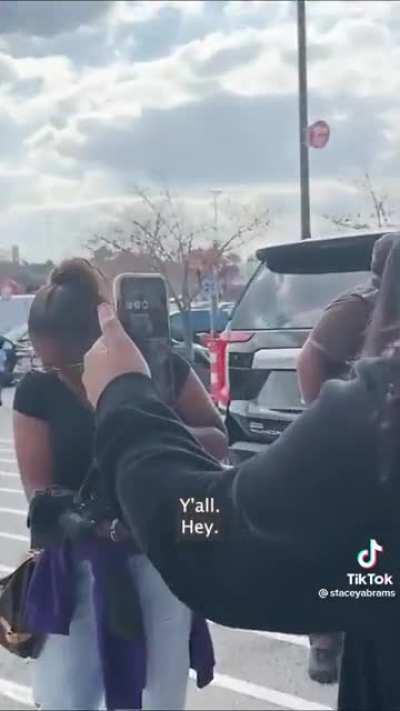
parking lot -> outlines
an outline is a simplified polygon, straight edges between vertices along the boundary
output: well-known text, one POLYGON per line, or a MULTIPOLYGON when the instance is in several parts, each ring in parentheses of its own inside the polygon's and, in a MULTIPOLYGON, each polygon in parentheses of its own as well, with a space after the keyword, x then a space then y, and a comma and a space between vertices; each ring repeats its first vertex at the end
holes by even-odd
MULTIPOLYGON (((295 709, 307 711, 335 708, 336 687, 322 687, 310 681, 306 674, 308 642, 306 638, 260 632, 247 632, 226 629, 212 624, 212 632, 216 650, 217 665, 214 683, 203 691, 197 691, 194 681, 190 682, 187 709, 239 709, 243 710, 268 709, 295 709)), ((4 393, 5 405, 0 412, 0 573, 5 574, 22 559, 28 547, 28 539, 26 527, 26 502, 20 484, 12 437, 11 407, 13 391, 7 388, 4 393)), ((33 702, 30 687, 30 665, 1 650, 0 655, 0 709, 23 709, 31 707, 33 702)))

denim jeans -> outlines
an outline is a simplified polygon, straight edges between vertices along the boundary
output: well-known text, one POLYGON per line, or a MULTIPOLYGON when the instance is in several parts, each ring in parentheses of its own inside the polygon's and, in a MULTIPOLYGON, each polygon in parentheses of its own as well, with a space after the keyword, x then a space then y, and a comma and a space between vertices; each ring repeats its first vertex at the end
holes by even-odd
MULTIPOLYGON (((97 648, 94 609, 91 598, 93 579, 88 562, 77 567, 77 604, 68 636, 50 635, 47 639, 41 655, 33 664, 33 691, 35 702, 44 710, 57 709, 61 711, 86 709, 92 711, 104 709, 104 692, 99 654, 97 648)), ((189 642, 191 626, 191 611, 174 597, 148 559, 142 555, 134 555, 129 563, 140 596, 147 647, 147 684, 143 694, 143 709, 152 710, 161 709, 184 709, 189 668, 189 642)))
POLYGON ((313 634, 309 635, 310 645, 314 648, 320 649, 324 650, 329 651, 338 655, 341 651, 343 642, 343 633, 338 633, 313 634))

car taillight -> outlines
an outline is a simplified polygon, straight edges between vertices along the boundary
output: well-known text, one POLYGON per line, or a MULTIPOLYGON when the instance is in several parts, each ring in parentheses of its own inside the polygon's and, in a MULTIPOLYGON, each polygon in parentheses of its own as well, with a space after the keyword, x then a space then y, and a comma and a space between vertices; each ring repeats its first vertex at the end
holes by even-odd
POLYGON ((245 331, 230 331, 228 330, 221 333, 218 338, 209 338, 207 343, 210 353, 210 393, 213 400, 221 409, 225 409, 228 405, 230 399, 229 382, 228 346, 233 343, 242 342, 247 342, 253 337, 254 333, 245 331))

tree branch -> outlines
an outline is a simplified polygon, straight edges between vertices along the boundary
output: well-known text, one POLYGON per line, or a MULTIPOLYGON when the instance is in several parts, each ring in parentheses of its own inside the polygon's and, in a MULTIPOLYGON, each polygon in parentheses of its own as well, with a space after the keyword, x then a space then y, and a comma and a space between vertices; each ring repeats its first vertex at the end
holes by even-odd
POLYGON ((270 224, 269 212, 242 221, 235 230, 210 244, 210 233, 215 234, 215 228, 204 221, 199 225, 189 224, 182 209, 169 190, 165 189, 155 196, 145 189, 136 185, 135 192, 137 199, 128 217, 128 225, 125 231, 122 224, 111 235, 95 234, 88 242, 92 250, 94 245, 104 245, 114 252, 119 251, 125 254, 139 253, 147 257, 152 267, 163 275, 167 282, 171 294, 180 310, 190 309, 191 301, 198 288, 197 280, 195 289, 191 279, 195 268, 199 269, 199 261, 195 267, 191 256, 197 249, 201 263, 201 253, 210 263, 207 268, 213 265, 219 268, 224 257, 224 265, 229 264, 230 252, 234 245, 239 246, 256 234, 260 227, 268 228, 270 224), (176 280, 171 277, 171 266, 180 267, 180 294, 178 290, 176 280))

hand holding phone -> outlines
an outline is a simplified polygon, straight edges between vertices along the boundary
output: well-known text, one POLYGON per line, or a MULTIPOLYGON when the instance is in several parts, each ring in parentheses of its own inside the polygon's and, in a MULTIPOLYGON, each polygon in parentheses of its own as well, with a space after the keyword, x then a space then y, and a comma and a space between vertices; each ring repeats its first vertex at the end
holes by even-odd
POLYGON ((127 273, 118 276, 114 282, 114 300, 118 316, 126 332, 141 350, 149 365, 154 385, 160 397, 167 403, 172 403, 174 398, 174 383, 171 356, 171 345, 167 289, 165 281, 160 274, 143 274, 127 273))
POLYGON ((109 304, 103 303, 98 308, 98 314, 102 335, 85 355, 84 362, 83 382, 88 400, 95 408, 101 395, 110 382, 119 376, 128 373, 138 373, 149 376, 151 375, 150 368, 141 351, 128 336, 113 309, 109 304))

